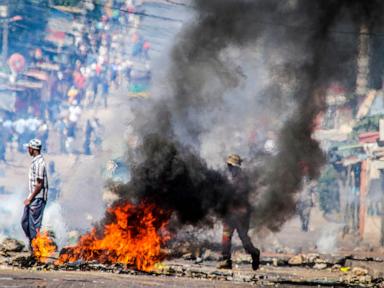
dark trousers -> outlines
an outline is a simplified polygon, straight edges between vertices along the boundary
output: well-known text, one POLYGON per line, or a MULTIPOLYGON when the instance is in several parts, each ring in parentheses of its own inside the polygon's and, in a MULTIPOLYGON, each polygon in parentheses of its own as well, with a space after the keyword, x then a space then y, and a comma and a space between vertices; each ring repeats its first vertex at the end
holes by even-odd
POLYGON ((246 211, 237 211, 226 217, 223 222, 223 228, 222 249, 222 253, 223 259, 231 259, 231 241, 234 231, 236 230, 242 242, 242 244, 246 252, 252 255, 259 255, 259 249, 255 248, 248 234, 249 227, 250 221, 250 212, 246 211))
POLYGON ((42 223, 44 209, 46 204, 45 200, 41 198, 37 198, 32 201, 30 205, 24 207, 24 212, 22 218, 21 224, 24 232, 26 236, 29 240, 31 242, 36 236, 38 231, 41 227, 42 223))
POLYGON ((303 207, 298 210, 298 211, 301 223, 301 227, 302 231, 307 232, 309 227, 309 223, 310 217, 311 207, 303 207))

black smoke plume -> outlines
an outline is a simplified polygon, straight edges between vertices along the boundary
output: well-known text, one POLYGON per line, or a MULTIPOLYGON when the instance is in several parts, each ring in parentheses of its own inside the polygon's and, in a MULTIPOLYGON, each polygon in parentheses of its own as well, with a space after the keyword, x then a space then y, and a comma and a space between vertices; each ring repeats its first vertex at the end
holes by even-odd
MULTIPOLYGON (((383 1, 355 0, 320 0, 316 1, 298 0, 283 1, 277 0, 194 0, 197 17, 180 36, 172 51, 172 60, 167 81, 170 90, 167 96, 157 97, 140 109, 135 124, 142 140, 142 145, 138 152, 138 164, 132 166, 133 175, 131 183, 120 187, 117 192, 121 199, 148 199, 176 212, 182 222, 197 223, 213 212, 221 216, 225 216, 227 204, 231 202, 231 187, 221 172, 209 168, 199 153, 202 135, 215 125, 225 124, 219 122, 220 108, 225 101, 224 94, 234 91, 244 82, 252 82, 240 67, 232 65, 223 52, 232 47, 243 49, 251 47, 263 51, 264 66, 273 78, 262 88, 262 93, 254 95, 262 106, 270 100, 277 103, 294 102, 294 107, 281 126, 278 138, 278 153, 274 156, 268 156, 262 167, 249 167, 249 177, 256 196, 251 204, 254 210, 254 222, 257 227, 265 226, 274 231, 278 230, 295 212, 295 194, 300 188, 303 173, 316 179, 325 160, 319 144, 313 137, 316 117, 326 108, 325 101, 326 90, 332 82, 339 81, 353 92, 360 26, 365 24, 371 32, 383 28, 382 21, 384 6, 383 1), (290 89, 283 89, 287 83, 290 89)), ((237 113, 238 117, 248 117, 256 123, 262 108, 256 106, 252 116, 237 113)), ((271 114, 271 121, 280 116, 278 110, 271 114)), ((232 141, 231 136, 222 141, 232 141)))
POLYGON ((170 141, 158 134, 151 134, 144 138, 143 144, 140 148, 140 152, 144 157, 141 162, 133 169, 130 184, 117 186, 115 191, 119 197, 117 203, 136 199, 136 201, 146 201, 152 203, 167 211, 175 211, 181 223, 187 224, 196 224, 211 213, 223 216, 227 213, 228 202, 233 201, 232 194, 232 188, 225 177, 219 172, 208 168, 205 162, 189 149, 187 147, 183 147, 175 141, 170 141))

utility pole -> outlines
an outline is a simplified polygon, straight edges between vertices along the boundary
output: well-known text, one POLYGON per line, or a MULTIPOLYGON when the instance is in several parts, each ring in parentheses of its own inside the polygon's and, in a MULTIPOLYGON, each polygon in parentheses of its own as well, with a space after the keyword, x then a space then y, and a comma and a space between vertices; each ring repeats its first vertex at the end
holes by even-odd
MULTIPOLYGON (((368 91, 369 63, 369 31, 368 27, 365 23, 361 23, 360 29, 360 33, 358 41, 358 45, 357 68, 356 91, 355 92, 357 96, 362 97, 366 96, 368 91)), ((365 230, 365 223, 367 210, 367 206, 366 201, 368 192, 369 180, 367 173, 369 168, 370 160, 364 160, 361 164, 360 181, 358 215, 358 226, 360 238, 363 239, 365 230)))
MULTIPOLYGON (((380 244, 383 248, 384 246, 384 169, 380 169, 380 174, 381 194, 381 206, 380 215, 381 221, 380 240, 380 244)), ((379 122, 379 139, 381 143, 384 143, 384 119, 380 119, 379 122)))
POLYGON ((380 244, 383 248, 384 246, 384 191, 384 169, 380 169, 380 176, 381 192, 381 209, 380 214, 381 212, 380 218, 381 222, 380 237, 380 244))

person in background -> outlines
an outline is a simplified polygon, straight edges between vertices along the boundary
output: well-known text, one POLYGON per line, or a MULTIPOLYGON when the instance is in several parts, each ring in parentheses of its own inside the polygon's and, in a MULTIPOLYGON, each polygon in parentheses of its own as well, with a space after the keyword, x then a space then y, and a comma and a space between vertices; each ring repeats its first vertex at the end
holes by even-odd
POLYGON ((56 170, 54 161, 50 161, 49 164, 48 168, 50 177, 50 186, 49 190, 50 196, 49 194, 50 201, 55 201, 59 199, 61 190, 60 191, 61 180, 56 170))
POLYGON ((83 146, 83 152, 85 155, 89 155, 93 154, 91 152, 90 144, 91 146, 91 138, 93 130, 94 130, 89 119, 88 119, 86 123, 85 132, 85 140, 83 146))
POLYGON ((316 186, 314 181, 309 177, 309 169, 308 165, 304 162, 300 162, 301 167, 303 175, 302 184, 302 189, 297 202, 297 211, 299 215, 301 223, 301 230, 304 232, 308 232, 309 227, 309 223, 311 210, 314 205, 314 201, 313 200, 316 186))
POLYGON ((304 232, 308 232, 309 226, 310 216, 311 210, 314 205, 313 198, 314 193, 315 185, 310 179, 308 176, 304 176, 303 181, 303 185, 297 205, 297 210, 300 218, 301 224, 301 230, 304 232))
POLYGON ((109 83, 107 75, 104 75, 104 77, 102 77, 102 96, 104 104, 104 108, 107 108, 107 102, 109 91, 109 83))

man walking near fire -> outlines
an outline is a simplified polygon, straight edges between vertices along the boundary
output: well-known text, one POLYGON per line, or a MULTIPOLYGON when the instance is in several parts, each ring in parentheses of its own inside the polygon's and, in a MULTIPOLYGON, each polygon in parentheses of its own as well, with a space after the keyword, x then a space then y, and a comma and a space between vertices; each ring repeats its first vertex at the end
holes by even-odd
POLYGON ((234 192, 235 194, 229 208, 228 214, 223 221, 222 255, 222 261, 219 263, 218 268, 223 269, 232 269, 231 250, 231 242, 234 231, 236 230, 246 252, 250 254, 252 258, 252 266, 253 270, 257 270, 259 266, 260 250, 254 247, 248 234, 250 220, 251 208, 248 201, 248 195, 249 191, 248 182, 244 174, 241 169, 241 164, 242 160, 238 154, 230 154, 227 159, 228 177, 234 188, 234 192))
POLYGON ((41 153, 41 141, 38 139, 34 139, 24 146, 27 147, 29 155, 33 157, 29 172, 29 195, 24 201, 24 211, 21 224, 25 234, 29 241, 30 248, 32 253, 32 241, 36 236, 40 229, 42 224, 43 214, 47 199, 48 189, 48 183, 46 167, 44 159, 41 153))

